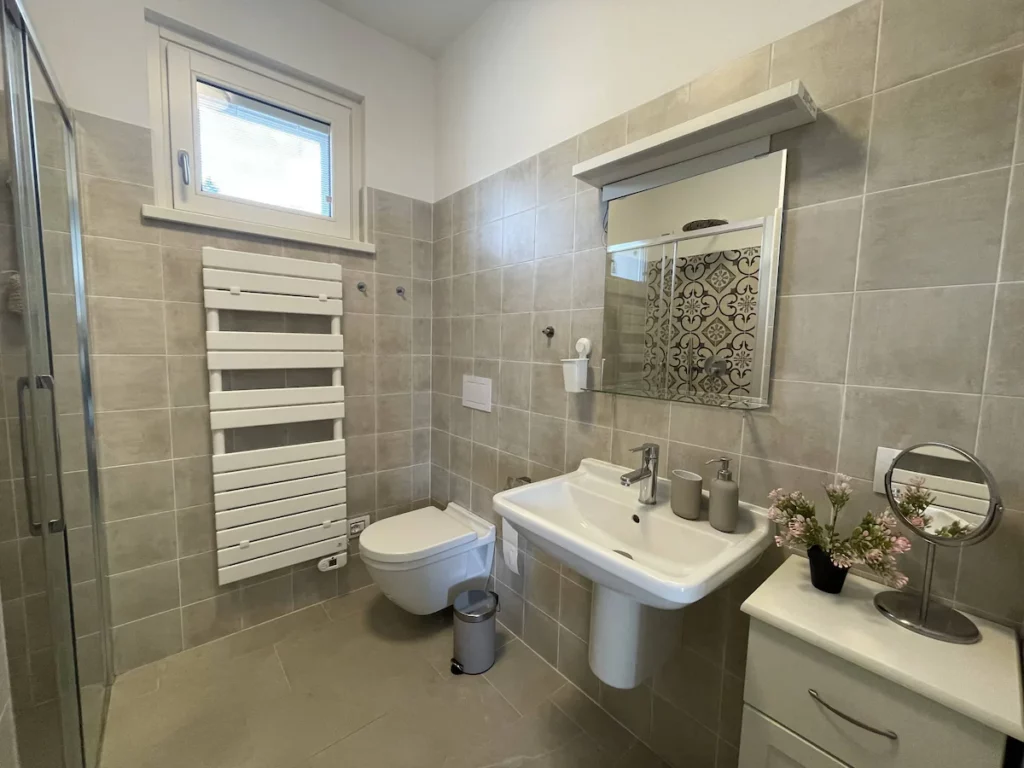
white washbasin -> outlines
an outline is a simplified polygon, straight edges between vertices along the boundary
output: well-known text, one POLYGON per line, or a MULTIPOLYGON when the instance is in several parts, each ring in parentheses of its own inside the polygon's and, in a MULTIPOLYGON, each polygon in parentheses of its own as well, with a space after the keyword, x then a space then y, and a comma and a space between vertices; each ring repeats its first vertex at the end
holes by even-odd
POLYGON ((493 497, 494 510, 534 544, 595 582, 591 623, 590 662, 596 674, 608 684, 625 689, 639 684, 658 666, 677 640, 683 614, 677 610, 706 596, 756 560, 772 541, 771 526, 763 509, 742 503, 736 532, 728 534, 714 530, 706 520, 690 521, 675 517, 670 508, 670 482, 659 478, 656 506, 638 503, 638 486, 622 487, 619 477, 631 469, 585 458, 576 471, 544 481, 500 492, 493 497))

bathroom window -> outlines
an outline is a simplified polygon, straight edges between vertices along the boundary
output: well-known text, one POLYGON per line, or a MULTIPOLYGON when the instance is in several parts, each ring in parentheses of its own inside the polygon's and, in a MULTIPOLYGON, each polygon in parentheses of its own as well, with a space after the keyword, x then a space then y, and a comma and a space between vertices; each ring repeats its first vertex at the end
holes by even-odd
POLYGON ((223 229, 232 229, 344 247, 363 240, 359 217, 359 196, 362 185, 362 100, 329 90, 163 28, 157 28, 151 69, 159 68, 159 82, 151 75, 151 110, 160 109, 160 128, 154 136, 157 206, 144 206, 144 215, 223 229))

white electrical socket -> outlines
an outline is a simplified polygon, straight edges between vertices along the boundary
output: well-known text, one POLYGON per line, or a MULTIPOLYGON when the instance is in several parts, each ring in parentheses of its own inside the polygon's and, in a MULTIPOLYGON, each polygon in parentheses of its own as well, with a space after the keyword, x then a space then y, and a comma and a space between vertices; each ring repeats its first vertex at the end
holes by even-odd
POLYGON ((889 469, 893 461, 902 449, 893 449, 880 446, 877 448, 873 478, 873 489, 875 493, 885 494, 885 476, 889 469))
POLYGON ((348 519, 348 535, 351 537, 358 537, 365 529, 369 524, 369 515, 360 516, 348 519))

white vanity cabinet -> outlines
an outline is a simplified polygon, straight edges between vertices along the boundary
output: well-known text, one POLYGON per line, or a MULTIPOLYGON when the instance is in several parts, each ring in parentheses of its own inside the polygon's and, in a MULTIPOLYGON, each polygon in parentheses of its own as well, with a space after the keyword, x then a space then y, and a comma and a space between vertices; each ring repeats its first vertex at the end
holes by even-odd
POLYGON ((972 646, 950 644, 917 635, 894 624, 877 612, 870 599, 883 587, 851 575, 839 597, 819 592, 810 585, 806 560, 791 557, 742 607, 751 617, 744 694, 744 707, 739 768, 853 766, 857 768, 1002 768, 1007 735, 1024 740, 1020 663, 1017 638, 1011 630, 978 620, 984 639, 972 646))

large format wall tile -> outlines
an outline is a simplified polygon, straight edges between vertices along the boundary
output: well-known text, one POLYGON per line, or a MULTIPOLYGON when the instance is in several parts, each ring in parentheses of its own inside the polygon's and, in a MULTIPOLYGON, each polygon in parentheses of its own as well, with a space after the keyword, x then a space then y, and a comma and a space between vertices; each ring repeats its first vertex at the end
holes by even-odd
POLYGON ((935 391, 981 393, 993 302, 993 288, 989 285, 964 287, 870 292, 857 294, 855 302, 848 383, 872 386, 907 388, 935 391))
POLYGON ((819 107, 826 108, 851 101, 870 94, 873 88, 881 0, 867 0, 790 35, 775 43, 771 67, 771 85, 775 86, 796 79, 802 80, 819 107))
POLYGON ((847 388, 838 466, 840 472, 858 478, 869 480, 873 477, 876 449, 880 447, 905 448, 921 442, 938 441, 971 449, 977 433, 981 398, 975 395, 966 395, 858 387, 847 388))
POLYGON ((872 128, 867 191, 876 191, 996 168, 1010 164, 1012 158, 1022 71, 1022 50, 1016 50, 978 61, 877 94, 872 128))
POLYGON ((778 379, 810 382, 843 383, 845 379, 853 298, 853 293, 782 297, 778 303, 775 331, 775 355, 773 375, 778 379))
POLYGON ((883 18, 878 67, 878 88, 882 89, 1024 43, 1024 15, 1019 0, 986 0, 980 3, 969 0, 886 0, 883 18))
POLYGON ((779 295, 831 293, 853 290, 860 237, 863 201, 858 197, 846 200, 789 211, 785 217, 779 295))
POLYGON ((820 113, 814 123, 774 135, 771 144, 772 150, 788 149, 786 206, 790 209, 860 195, 863 190, 872 102, 869 97, 820 113))
POLYGON ((988 173, 870 195, 866 199, 860 261, 857 282, 858 290, 954 285, 995 282, 998 268, 1009 173, 1001 170, 988 173))
POLYGON ((995 312, 986 381, 986 394, 1024 396, 1024 303, 1024 283, 1001 284, 997 289, 995 312))

